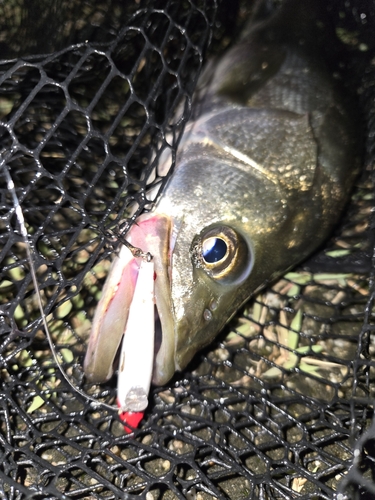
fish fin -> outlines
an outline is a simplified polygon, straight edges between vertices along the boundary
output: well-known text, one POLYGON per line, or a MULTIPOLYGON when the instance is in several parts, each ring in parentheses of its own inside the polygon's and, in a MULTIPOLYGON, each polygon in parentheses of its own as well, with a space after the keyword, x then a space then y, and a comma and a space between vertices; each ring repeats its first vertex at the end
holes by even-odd
POLYGON ((241 36, 242 39, 255 36, 264 42, 286 43, 303 45, 305 49, 307 45, 311 45, 315 52, 317 44, 324 43, 322 36, 330 26, 330 22, 328 22, 327 8, 325 0, 286 0, 281 3, 270 0, 259 0, 256 5, 252 17, 244 29, 241 36))
POLYGON ((280 7, 271 7, 275 3, 268 0, 261 0, 257 5, 251 20, 244 29, 240 42, 227 52, 226 56, 213 65, 215 71, 211 71, 211 81, 208 88, 208 95, 217 94, 221 97, 228 98, 233 102, 243 105, 278 72, 285 58, 289 46, 300 46, 312 55, 318 54, 317 47, 323 47, 327 40, 327 33, 330 29, 324 4, 321 0, 288 0, 282 3, 280 7), (249 58, 249 48, 252 52, 249 58), (248 64, 243 64, 245 59, 248 64))
POLYGON ((255 25, 262 22, 269 20, 270 17, 274 15, 277 8, 275 8, 275 2, 272 0, 258 0, 254 6, 252 14, 250 18, 247 22, 241 34, 241 38, 248 36, 249 32, 253 30, 255 25))
POLYGON ((283 47, 272 45, 259 44, 259 47, 254 43, 252 47, 252 56, 247 65, 242 64, 246 58, 249 50, 248 42, 244 42, 233 48, 222 62, 220 76, 216 73, 215 77, 220 81, 216 91, 219 96, 228 98, 233 102, 240 104, 245 105, 256 92, 265 85, 268 80, 278 72, 285 58, 286 53, 283 47))

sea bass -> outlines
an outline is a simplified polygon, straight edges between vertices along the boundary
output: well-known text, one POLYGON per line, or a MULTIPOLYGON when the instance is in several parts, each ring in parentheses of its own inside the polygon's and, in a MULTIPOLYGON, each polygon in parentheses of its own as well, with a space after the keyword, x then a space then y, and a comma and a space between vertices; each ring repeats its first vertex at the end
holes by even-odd
MULTIPOLYGON (((178 152, 176 166, 162 195, 151 212, 142 215, 126 236, 130 243, 153 255, 156 328, 151 374, 153 383, 161 385, 169 381, 175 371, 184 369, 198 350, 210 343, 239 308, 257 291, 308 256, 327 238, 347 199, 357 171, 357 141, 353 111, 324 62, 316 43, 319 30, 314 6, 320 2, 286 1, 271 17, 255 20, 241 40, 220 59, 211 63, 200 79, 194 105, 194 117, 186 128, 178 152)), ((93 382, 102 382, 112 377, 114 361, 125 329, 137 279, 139 260, 124 246, 115 258, 96 312, 84 366, 87 379, 93 382)))

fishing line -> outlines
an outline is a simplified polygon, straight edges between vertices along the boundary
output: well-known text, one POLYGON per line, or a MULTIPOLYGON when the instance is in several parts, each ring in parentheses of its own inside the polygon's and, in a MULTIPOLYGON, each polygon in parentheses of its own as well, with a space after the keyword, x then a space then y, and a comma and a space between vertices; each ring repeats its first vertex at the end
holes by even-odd
POLYGON ((26 251, 27 259, 29 263, 32 280, 34 286, 37 299, 38 308, 40 312, 43 326, 47 340, 55 362, 63 378, 74 391, 87 400, 90 401, 94 408, 101 407, 109 410, 118 412, 118 407, 110 405, 106 403, 98 401, 94 398, 83 391, 73 383, 63 368, 51 336, 43 306, 40 290, 37 279, 34 263, 33 250, 29 240, 22 208, 15 190, 15 186, 7 165, 4 159, 2 159, 0 165, 4 172, 7 184, 7 189, 11 195, 15 212, 20 229, 20 232, 26 247, 26 251))

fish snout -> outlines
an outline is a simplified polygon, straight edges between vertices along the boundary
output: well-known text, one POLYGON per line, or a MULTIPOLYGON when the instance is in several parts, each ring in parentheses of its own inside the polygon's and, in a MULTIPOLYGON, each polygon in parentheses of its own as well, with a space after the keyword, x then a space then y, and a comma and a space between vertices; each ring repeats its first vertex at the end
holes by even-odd
MULTIPOLYGON (((114 261, 106 281, 94 318, 84 365, 85 374, 89 381, 99 383, 109 380, 113 373, 113 366, 126 330, 130 311, 132 305, 142 258, 135 258, 130 250, 124 246, 114 261)), ((172 377, 175 370, 175 345, 174 322, 171 298, 170 272, 172 221, 170 217, 162 215, 145 214, 139 218, 137 222, 131 229, 127 237, 132 246, 152 255, 154 273, 153 278, 155 324, 154 329, 154 355, 152 360, 154 373, 153 377, 154 383, 161 384, 166 382, 172 377)), ((125 352, 123 364, 132 358, 132 352, 125 352)))

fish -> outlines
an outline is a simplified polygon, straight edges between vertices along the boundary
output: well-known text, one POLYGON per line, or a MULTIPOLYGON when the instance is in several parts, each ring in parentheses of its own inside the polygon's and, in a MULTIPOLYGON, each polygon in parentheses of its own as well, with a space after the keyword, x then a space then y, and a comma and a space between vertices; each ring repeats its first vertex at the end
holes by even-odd
MULTIPOLYGON (((262 4, 237 43, 222 56, 210 62, 200 78, 194 100, 192 117, 186 127, 177 152, 176 166, 163 192, 150 211, 140 216, 127 234, 128 243, 152 256, 154 279, 153 288, 155 308, 154 354, 147 363, 153 363, 149 376, 153 384, 164 385, 179 371, 184 370, 197 352, 209 344, 250 297, 306 258, 326 240, 338 220, 350 193, 359 167, 357 110, 325 62, 323 45, 319 43, 322 27, 318 17, 324 2, 288 0, 270 14, 262 4)), ((86 379, 94 383, 102 383, 111 378, 136 287, 141 258, 136 256, 124 245, 115 257, 96 310, 84 364, 86 379)), ((124 356, 124 363, 134 355, 131 348, 124 356)), ((118 403, 124 411, 131 410, 118 403)))

